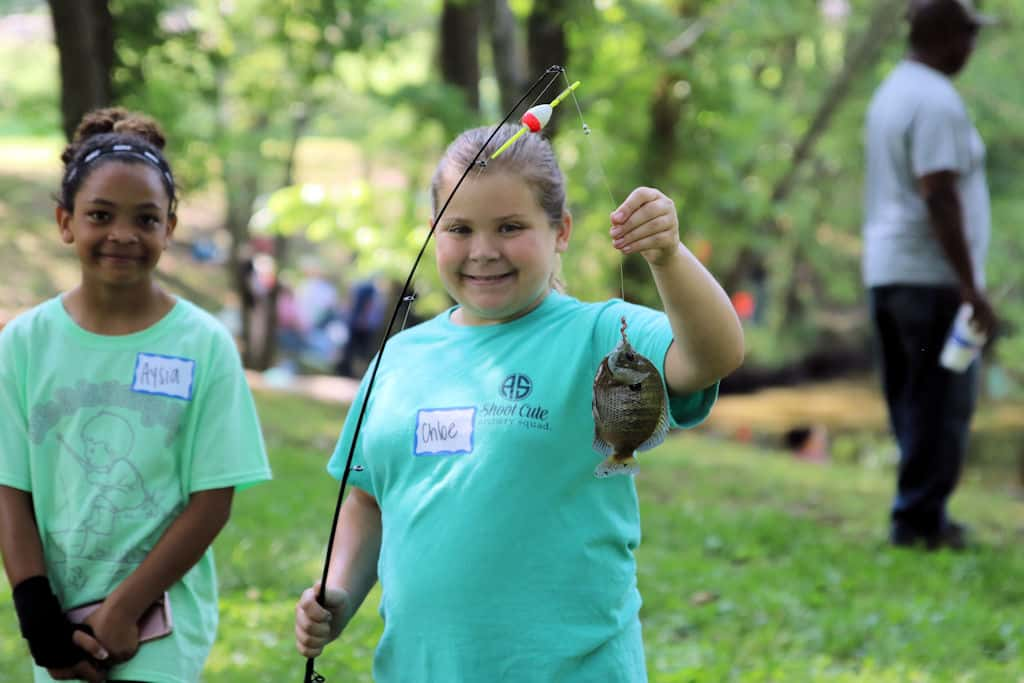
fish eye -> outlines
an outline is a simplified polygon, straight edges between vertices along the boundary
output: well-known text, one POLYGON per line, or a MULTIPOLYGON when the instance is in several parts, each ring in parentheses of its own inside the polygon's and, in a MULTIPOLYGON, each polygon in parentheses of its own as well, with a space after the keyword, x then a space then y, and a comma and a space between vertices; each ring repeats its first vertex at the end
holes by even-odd
POLYGON ((642 383, 635 383, 637 384, 633 384, 629 385, 629 389, 634 392, 638 392, 641 391, 642 385, 642 383))

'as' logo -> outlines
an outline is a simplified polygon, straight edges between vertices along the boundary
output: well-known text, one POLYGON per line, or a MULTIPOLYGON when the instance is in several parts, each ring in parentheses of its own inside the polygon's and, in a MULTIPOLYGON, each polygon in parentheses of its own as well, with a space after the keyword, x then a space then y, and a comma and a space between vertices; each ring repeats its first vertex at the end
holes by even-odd
POLYGON ((501 386, 501 394, 505 399, 516 401, 524 399, 532 393, 532 381, 528 376, 520 374, 512 374, 504 379, 501 386))

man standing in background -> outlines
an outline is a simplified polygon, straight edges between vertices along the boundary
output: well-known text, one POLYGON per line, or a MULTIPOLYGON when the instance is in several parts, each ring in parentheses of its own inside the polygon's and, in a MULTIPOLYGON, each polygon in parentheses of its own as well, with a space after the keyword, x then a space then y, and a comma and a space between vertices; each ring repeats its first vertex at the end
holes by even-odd
POLYGON ((990 238, 990 206, 984 166, 985 148, 951 79, 968 63, 979 29, 991 20, 978 12, 973 0, 912 0, 909 9, 909 52, 878 88, 868 110, 865 133, 866 161, 863 271, 881 352, 883 386, 891 424, 900 452, 897 491, 891 513, 890 540, 894 545, 963 548, 966 544, 966 528, 947 516, 947 503, 960 477, 977 390, 978 362, 959 374, 939 364, 939 355, 961 303, 973 306, 973 324, 990 339, 997 321, 985 294, 985 261, 990 238))

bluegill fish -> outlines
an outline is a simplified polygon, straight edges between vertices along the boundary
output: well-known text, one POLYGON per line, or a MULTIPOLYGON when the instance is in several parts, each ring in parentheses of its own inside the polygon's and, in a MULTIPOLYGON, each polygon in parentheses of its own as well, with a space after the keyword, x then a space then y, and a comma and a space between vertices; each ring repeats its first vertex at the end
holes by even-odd
POLYGON ((601 362, 594 380, 592 406, 595 425, 594 449, 608 457, 595 469, 595 476, 602 477, 637 473, 638 467, 635 452, 654 448, 665 440, 669 427, 666 396, 662 378, 656 366, 648 359, 633 349, 626 335, 627 322, 622 317, 622 341, 601 362))

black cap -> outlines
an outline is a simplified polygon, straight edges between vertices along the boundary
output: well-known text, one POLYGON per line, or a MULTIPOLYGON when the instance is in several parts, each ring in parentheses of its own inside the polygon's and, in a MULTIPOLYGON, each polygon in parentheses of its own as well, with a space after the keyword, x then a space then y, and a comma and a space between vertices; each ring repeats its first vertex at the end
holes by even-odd
POLYGON ((991 25, 996 23, 996 19, 990 15, 983 14, 978 8, 975 0, 910 0, 908 18, 912 25, 922 22, 930 22, 940 18, 948 20, 952 15, 962 19, 967 24, 977 27, 991 25))

